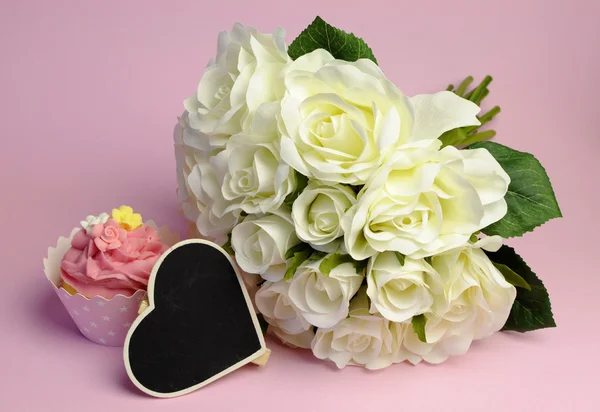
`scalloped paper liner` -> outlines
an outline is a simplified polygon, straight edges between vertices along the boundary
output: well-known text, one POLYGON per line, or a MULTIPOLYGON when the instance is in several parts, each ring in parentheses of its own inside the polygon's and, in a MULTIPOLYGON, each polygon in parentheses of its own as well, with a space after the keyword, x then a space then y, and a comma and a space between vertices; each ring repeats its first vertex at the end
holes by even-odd
MULTIPOLYGON (((48 255, 43 261, 45 275, 80 331, 85 337, 96 343, 107 346, 123 346, 128 330, 138 314, 138 309, 146 294, 145 290, 138 290, 131 296, 117 295, 109 300, 99 296, 89 298, 79 293, 71 295, 61 287, 61 276, 60 263, 64 255, 70 247, 72 238, 81 228, 74 228, 69 237, 59 237, 56 246, 48 248, 48 255)), ((179 235, 173 232, 166 226, 159 227, 151 220, 144 223, 156 229, 161 237, 161 241, 170 247, 179 241, 179 235)))

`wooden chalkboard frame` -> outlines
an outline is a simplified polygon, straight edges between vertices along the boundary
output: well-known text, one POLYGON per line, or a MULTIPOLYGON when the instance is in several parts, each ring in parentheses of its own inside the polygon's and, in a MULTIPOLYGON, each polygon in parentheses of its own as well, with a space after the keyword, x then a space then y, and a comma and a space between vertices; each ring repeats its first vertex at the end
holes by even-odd
POLYGON ((148 306, 135 320, 131 326, 127 334, 124 346, 123 353, 124 362, 127 374, 134 385, 143 392, 154 397, 165 398, 171 398, 187 394, 197 390, 234 371, 251 362, 259 363, 261 357, 268 355, 269 351, 266 346, 263 334, 249 295, 236 264, 231 257, 226 251, 216 244, 202 239, 189 239, 180 242, 174 245, 163 254, 154 266, 149 279, 148 286, 148 306), (163 393, 154 391, 146 387, 138 381, 133 372, 130 364, 129 355, 129 346, 131 338, 136 329, 141 323, 155 308, 155 304, 154 297, 156 276, 161 265, 164 260, 170 253, 178 248, 192 243, 205 244, 213 247, 223 254, 228 260, 233 268, 244 296, 247 307, 257 334, 260 345, 260 349, 246 358, 240 361, 217 374, 191 387, 174 392, 168 393, 163 393))

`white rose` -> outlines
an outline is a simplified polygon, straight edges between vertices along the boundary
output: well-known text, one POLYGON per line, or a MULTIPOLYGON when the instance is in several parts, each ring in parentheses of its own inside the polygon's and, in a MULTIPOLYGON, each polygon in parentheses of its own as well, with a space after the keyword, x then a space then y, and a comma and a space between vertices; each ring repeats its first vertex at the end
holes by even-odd
POLYGON ((314 334, 312 325, 305 320, 300 314, 299 311, 289 299, 288 294, 290 283, 286 281, 280 281, 276 282, 265 282, 255 296, 256 306, 265 319, 271 326, 270 328, 274 334, 284 341, 298 347, 309 348, 314 334))
POLYGON ((330 252, 336 251, 342 242, 343 231, 340 225, 340 221, 345 212, 356 203, 356 196, 350 187, 339 184, 329 185, 316 181, 310 181, 307 186, 293 203, 292 216, 298 237, 305 242, 309 243, 313 248, 321 251, 330 252))
POLYGON ((367 293, 371 301, 371 313, 381 313, 385 318, 395 322, 403 322, 409 320, 414 316, 429 311, 432 306, 435 293, 440 293, 442 284, 439 274, 423 259, 414 259, 406 257, 402 265, 394 252, 384 252, 375 255, 370 259, 367 270, 367 293))
POLYGON ((431 363, 439 363, 454 355, 465 354, 473 340, 484 338, 501 329, 507 320, 516 295, 515 287, 508 283, 480 247, 490 250, 497 249, 498 243, 495 248, 489 245, 497 240, 492 238, 485 238, 475 243, 432 257, 432 265, 439 273, 444 283, 444 291, 435 304, 432 312, 425 315, 427 322, 425 327, 426 343, 420 341, 412 331, 408 329, 403 342, 406 348, 431 363))
POLYGON ((356 269, 352 263, 343 263, 332 269, 328 276, 318 271, 321 260, 313 261, 307 260, 297 269, 292 279, 289 292, 289 298, 300 311, 301 315, 314 326, 327 328, 332 326, 348 315, 349 301, 359 289, 364 277, 362 274, 357 273, 356 269))
POLYGON ((201 78, 196 94, 185 101, 185 106, 189 114, 190 125, 196 130, 210 134, 211 144, 217 146, 224 146, 228 136, 241 132, 252 119, 255 112, 262 103, 280 100, 284 92, 281 74, 283 68, 289 60, 285 43, 285 31, 279 28, 271 34, 259 33, 255 28, 247 28, 236 22, 231 32, 223 32, 219 33, 217 57, 210 61, 201 78))
POLYGON ((415 365, 421 362, 423 358, 422 357, 407 349, 405 342, 409 334, 412 336, 417 337, 414 333, 412 325, 410 321, 404 322, 393 322, 389 321, 389 329, 392 335, 392 357, 394 363, 399 363, 407 361, 415 365))
POLYGON ((464 150, 460 151, 450 145, 438 152, 439 141, 429 147, 396 153, 373 177, 359 194, 357 204, 350 209, 342 220, 347 251, 354 259, 361 260, 379 252, 390 250, 417 258, 431 256, 464 244, 473 233, 499 220, 506 214, 507 206, 504 197, 507 191, 510 178, 498 163, 486 149, 464 150))
POLYGON ((211 240, 221 245, 225 243, 228 235, 233 227, 239 220, 241 210, 233 210, 226 213, 221 212, 227 207, 227 202, 223 197, 219 186, 222 184, 222 177, 217 174, 217 168, 223 168, 227 163, 226 152, 219 157, 215 157, 223 150, 211 148, 208 136, 190 128, 188 121, 188 114, 184 113, 180 118, 174 132, 175 150, 177 167, 178 197, 183 214, 193 225, 198 235, 211 240))
POLYGON ((286 197, 296 189, 296 172, 288 165, 281 161, 279 151, 279 137, 277 131, 276 114, 279 107, 278 103, 262 104, 257 112, 250 130, 232 136, 227 143, 226 150, 229 154, 222 190, 224 198, 231 201, 228 210, 239 208, 250 214, 257 213, 265 213, 276 210, 282 205, 286 197))
POLYGON ((187 177, 187 187, 192 199, 182 206, 184 213, 188 219, 194 219, 199 232, 202 236, 222 245, 227 241, 227 237, 240 218, 240 210, 238 209, 224 212, 228 203, 223 197, 221 190, 222 178, 215 172, 222 167, 217 163, 227 162, 226 157, 217 155, 210 157, 206 154, 194 157, 195 164, 187 177))
POLYGON ((263 216, 251 215, 247 217, 243 221, 233 228, 231 239, 232 246, 235 252, 236 261, 241 268, 247 272, 261 275, 265 279, 271 281, 277 281, 283 278, 286 270, 285 253, 292 247, 301 242, 295 234, 293 225, 289 217, 270 214, 263 216))
POLYGON ((282 134, 282 158, 299 172, 309 177, 324 181, 363 185, 390 153, 397 151, 404 147, 426 145, 427 141, 438 138, 444 132, 457 127, 480 124, 476 117, 479 110, 478 106, 449 92, 415 96, 412 101, 387 79, 375 63, 367 59, 351 62, 336 60, 325 50, 318 49, 297 59, 285 69, 285 80, 286 94, 282 101, 280 129, 282 134))
POLYGON ((353 299, 349 317, 342 320, 334 326, 329 328, 319 328, 312 343, 313 354, 320 359, 328 359, 334 362, 338 368, 342 368, 349 364, 362 366, 368 369, 381 369, 389 366, 396 360, 394 351, 396 343, 395 338, 389 328, 390 322, 378 315, 370 315, 368 309, 368 301, 363 290, 353 299))

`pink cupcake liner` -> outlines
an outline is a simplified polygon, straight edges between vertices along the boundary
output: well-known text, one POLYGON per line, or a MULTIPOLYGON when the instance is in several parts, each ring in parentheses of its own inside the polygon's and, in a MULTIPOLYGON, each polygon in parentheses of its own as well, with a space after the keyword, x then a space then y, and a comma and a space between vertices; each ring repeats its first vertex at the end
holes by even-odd
MULTIPOLYGON (((137 316, 140 304, 146 295, 146 291, 138 290, 131 296, 118 295, 108 300, 100 296, 89 298, 78 293, 71 295, 64 289, 60 287, 61 281, 60 263, 64 255, 70 247, 72 238, 81 228, 74 228, 69 237, 59 237, 56 246, 48 248, 48 255, 43 261, 45 274, 63 304, 80 331, 85 337, 96 343, 107 346, 123 346, 127 332, 137 316)), ((170 247, 179 241, 179 235, 172 232, 165 226, 158 228, 152 220, 144 223, 155 228, 161 237, 161 241, 170 247)))

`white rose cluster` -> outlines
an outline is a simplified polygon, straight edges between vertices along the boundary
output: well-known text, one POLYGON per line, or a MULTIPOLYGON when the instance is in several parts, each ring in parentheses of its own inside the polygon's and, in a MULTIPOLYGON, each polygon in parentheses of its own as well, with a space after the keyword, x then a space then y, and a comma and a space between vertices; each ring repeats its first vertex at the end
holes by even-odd
POLYGON ((241 270, 261 285, 255 296, 256 307, 270 325, 270 331, 292 347, 311 348, 316 357, 333 361, 337 366, 358 365, 375 370, 401 361, 437 363, 466 351, 471 343, 503 328, 517 293, 485 254, 502 246, 500 237, 477 238, 474 234, 505 216, 509 176, 486 149, 459 150, 451 146, 443 147, 439 137, 450 129, 478 125, 479 106, 449 91, 406 97, 371 60, 342 61, 320 48, 293 60, 289 56, 281 28, 268 35, 236 23, 231 31, 219 35, 217 54, 206 67, 195 94, 185 101, 185 110, 175 129, 178 193, 181 209, 196 234, 229 248, 241 270), (416 319, 423 324, 424 337, 413 325, 416 319))

